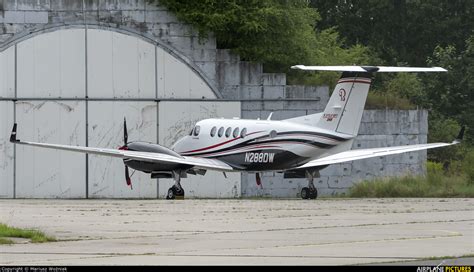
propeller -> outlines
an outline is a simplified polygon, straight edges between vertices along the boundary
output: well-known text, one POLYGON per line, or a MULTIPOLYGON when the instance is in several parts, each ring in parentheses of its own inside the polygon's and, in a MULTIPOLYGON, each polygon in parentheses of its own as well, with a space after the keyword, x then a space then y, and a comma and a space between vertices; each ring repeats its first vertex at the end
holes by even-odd
MULTIPOLYGON (((123 127, 124 131, 123 136, 124 145, 119 148, 119 150, 128 150, 128 135, 126 123, 126 118, 124 118, 124 123, 123 127)), ((129 172, 129 168, 126 164, 125 167, 125 175, 126 183, 133 191, 133 188, 130 175, 129 172)))
POLYGON ((126 123, 126 119, 124 116, 124 133, 123 137, 124 141, 124 146, 127 146, 128 142, 128 133, 126 123))
POLYGON ((260 186, 261 189, 263 189, 263 187, 261 181, 260 173, 256 173, 256 183, 259 187, 260 186))
POLYGON ((127 185, 130 186, 130 187, 133 191, 133 185, 132 187, 131 179, 129 173, 129 167, 125 165, 125 176, 127 185))

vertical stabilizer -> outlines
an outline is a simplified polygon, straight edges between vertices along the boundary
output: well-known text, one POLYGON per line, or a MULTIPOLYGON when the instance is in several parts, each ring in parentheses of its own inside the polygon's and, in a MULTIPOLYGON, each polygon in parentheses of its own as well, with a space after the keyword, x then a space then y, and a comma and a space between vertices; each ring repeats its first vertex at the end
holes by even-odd
POLYGON ((357 135, 359 128, 368 92, 371 82, 371 73, 344 72, 338 82, 322 115, 316 125, 317 127, 350 135, 357 135))

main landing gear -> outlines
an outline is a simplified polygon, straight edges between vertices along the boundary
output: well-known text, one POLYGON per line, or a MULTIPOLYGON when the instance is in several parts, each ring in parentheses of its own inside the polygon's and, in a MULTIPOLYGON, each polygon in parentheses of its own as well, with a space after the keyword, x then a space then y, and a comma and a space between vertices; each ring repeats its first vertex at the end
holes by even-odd
POLYGON ((318 192, 313 182, 315 176, 318 177, 319 177, 319 171, 314 171, 312 172, 306 171, 306 177, 308 180, 308 187, 303 187, 301 191, 301 195, 302 199, 316 199, 318 194, 318 192))
POLYGON ((184 190, 181 185, 180 182, 181 177, 183 173, 182 173, 179 171, 173 171, 172 174, 175 181, 175 184, 171 187, 169 189, 167 193, 166 199, 184 199, 184 194, 185 196, 184 190))

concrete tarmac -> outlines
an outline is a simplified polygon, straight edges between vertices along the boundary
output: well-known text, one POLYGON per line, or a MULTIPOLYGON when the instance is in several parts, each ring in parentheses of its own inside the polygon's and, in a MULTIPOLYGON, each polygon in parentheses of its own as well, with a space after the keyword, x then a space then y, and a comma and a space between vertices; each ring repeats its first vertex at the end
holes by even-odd
POLYGON ((206 200, 192 199, 168 201, 164 200, 100 200, 0 199, 0 222, 17 227, 39 229, 57 238, 58 242, 35 244, 22 241, 13 245, 0 245, 0 264, 5 265, 206 265, 220 264, 241 265, 261 264, 266 265, 340 265, 417 261, 417 265, 425 263, 419 259, 450 256, 456 257, 474 254, 474 199, 329 199, 305 200, 298 199, 278 200, 250 200, 246 199, 206 200))

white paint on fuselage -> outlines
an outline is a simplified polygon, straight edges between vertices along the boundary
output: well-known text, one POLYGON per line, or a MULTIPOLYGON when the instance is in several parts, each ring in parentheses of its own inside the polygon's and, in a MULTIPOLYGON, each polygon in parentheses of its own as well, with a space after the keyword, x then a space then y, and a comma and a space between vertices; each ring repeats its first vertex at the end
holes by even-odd
MULTIPOLYGON (((310 135, 304 134, 305 132, 332 135, 348 139, 352 139, 352 136, 322 129, 312 126, 285 121, 261 120, 235 119, 225 119, 207 119, 197 122, 195 125, 200 127, 200 131, 197 136, 189 135, 182 138, 173 145, 172 149, 180 154, 190 156, 215 157, 223 153, 209 154, 201 154, 204 152, 216 152, 225 148, 231 147, 237 144, 265 136, 269 136, 272 131, 279 133, 292 132, 303 132, 299 134, 279 135, 272 139, 277 140, 282 140, 278 142, 279 148, 293 153, 299 156, 311 159, 332 154, 350 149, 352 144, 352 140, 341 142, 324 136, 310 135), (314 141, 326 144, 334 145, 334 147, 324 149, 313 145, 292 142, 294 139, 314 141), (245 138, 240 138, 240 133, 245 127, 247 131, 245 138), (234 128, 239 128, 239 136, 234 138, 233 134, 234 128), (228 137, 225 136, 225 131, 230 127, 233 133, 228 137), (224 134, 218 138, 218 131, 222 126, 224 129, 224 134), (212 138, 211 133, 212 127, 216 127, 216 133, 212 138)), ((235 150, 227 150, 224 154, 235 153, 245 153, 245 146, 235 150)), ((265 150, 263 143, 261 150, 265 150)))

